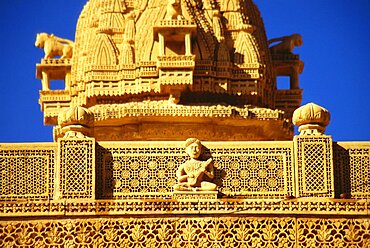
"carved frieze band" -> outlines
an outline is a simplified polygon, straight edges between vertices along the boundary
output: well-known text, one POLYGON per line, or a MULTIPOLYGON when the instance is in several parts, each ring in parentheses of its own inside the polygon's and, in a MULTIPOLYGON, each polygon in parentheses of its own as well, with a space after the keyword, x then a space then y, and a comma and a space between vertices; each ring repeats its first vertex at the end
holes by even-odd
POLYGON ((9 221, 0 221, 0 247, 7 247, 368 247, 370 243, 370 224, 368 219, 308 218, 293 218, 289 217, 279 218, 255 217, 245 216, 243 217, 163 218, 96 218, 63 220, 9 221))

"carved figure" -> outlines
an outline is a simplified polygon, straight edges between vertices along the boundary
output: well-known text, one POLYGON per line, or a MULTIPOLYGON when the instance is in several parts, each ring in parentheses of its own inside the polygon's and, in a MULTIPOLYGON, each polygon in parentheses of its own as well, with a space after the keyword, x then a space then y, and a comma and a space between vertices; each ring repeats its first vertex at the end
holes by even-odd
POLYGON ((46 33, 38 33, 36 39, 35 46, 44 50, 45 56, 44 54, 44 59, 47 59, 52 58, 56 56, 61 56, 62 59, 67 58, 71 58, 73 54, 73 52, 74 42, 70 40, 61 38, 58 37, 53 34, 50 35, 46 33))
POLYGON ((281 41, 277 44, 270 47, 271 54, 272 53, 292 53, 293 49, 297 46, 301 46, 303 43, 302 36, 299 34, 293 34, 289 36, 284 36, 279 38, 275 38, 268 41, 268 44, 270 44, 281 41))
POLYGON ((206 161, 202 161, 198 159, 202 152, 202 144, 198 139, 194 138, 190 138, 186 140, 185 148, 186 146, 186 152, 190 157, 191 159, 180 165, 176 173, 178 183, 174 185, 174 189, 180 191, 215 191, 217 186, 211 182, 214 177, 214 170, 212 158, 210 158, 206 161))
POLYGON ((168 4, 167 2, 166 16, 165 19, 167 20, 180 19, 178 20, 183 19, 181 8, 181 4, 180 0, 167 0, 168 4))
POLYGON ((220 11, 216 9, 216 10, 213 11, 213 14, 212 21, 214 33, 216 37, 219 42, 223 42, 224 40, 224 33, 222 21, 221 22, 222 15, 220 11))

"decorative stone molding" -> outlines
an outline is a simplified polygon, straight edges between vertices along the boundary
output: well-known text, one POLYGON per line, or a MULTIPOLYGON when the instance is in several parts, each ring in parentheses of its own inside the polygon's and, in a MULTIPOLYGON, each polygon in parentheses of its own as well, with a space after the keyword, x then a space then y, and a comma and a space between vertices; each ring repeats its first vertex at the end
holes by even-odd
POLYGON ((300 132, 300 135, 321 135, 325 133, 326 127, 330 121, 330 115, 329 111, 322 107, 314 103, 309 103, 303 106, 302 106, 294 111, 293 116, 293 124, 299 127, 298 131, 300 132))
POLYGON ((134 218, 123 217, 81 218, 50 220, 34 220, 30 221, 16 220, 6 222, 0 221, 0 247, 173 247, 177 248, 184 247, 366 247, 370 245, 368 221, 359 218, 349 219, 315 217, 317 218, 278 217, 252 217, 248 216, 236 217, 215 216, 209 217, 184 217, 168 218, 164 217, 148 218, 139 216, 134 218))

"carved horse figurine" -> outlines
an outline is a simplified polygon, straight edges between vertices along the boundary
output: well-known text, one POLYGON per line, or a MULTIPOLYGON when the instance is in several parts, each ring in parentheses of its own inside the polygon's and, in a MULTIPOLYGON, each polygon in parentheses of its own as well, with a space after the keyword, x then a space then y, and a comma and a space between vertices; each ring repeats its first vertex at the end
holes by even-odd
POLYGON ((295 46, 301 46, 303 43, 302 36, 299 34, 293 34, 289 36, 284 36, 279 38, 275 38, 268 41, 268 44, 270 44, 281 41, 277 44, 270 47, 270 50, 272 54, 290 53, 291 54, 295 46))
POLYGON ((70 40, 61 38, 58 37, 53 34, 50 35, 46 33, 38 33, 36 39, 35 46, 44 50, 45 56, 44 54, 44 59, 48 59, 52 58, 56 56, 61 56, 61 59, 67 58, 71 58, 73 54, 74 42, 70 40))

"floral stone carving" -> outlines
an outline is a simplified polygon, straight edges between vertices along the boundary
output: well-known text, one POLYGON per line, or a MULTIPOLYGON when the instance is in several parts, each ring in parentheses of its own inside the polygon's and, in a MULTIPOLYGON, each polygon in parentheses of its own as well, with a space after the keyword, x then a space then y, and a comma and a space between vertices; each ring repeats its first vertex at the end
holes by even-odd
POLYGON ((187 161, 180 166, 177 171, 176 174, 178 181, 174 186, 175 191, 216 191, 216 184, 212 183, 214 176, 214 170, 212 158, 202 162, 199 158, 202 153, 203 147, 201 143, 198 139, 194 138, 190 138, 186 140, 185 146, 186 148, 186 153, 190 156, 190 160, 187 161))
POLYGON ((320 135, 325 133, 326 127, 330 121, 330 115, 329 111, 322 107, 314 103, 309 103, 303 106, 302 106, 294 111, 293 116, 293 124, 299 127, 299 131, 301 135, 320 135))

